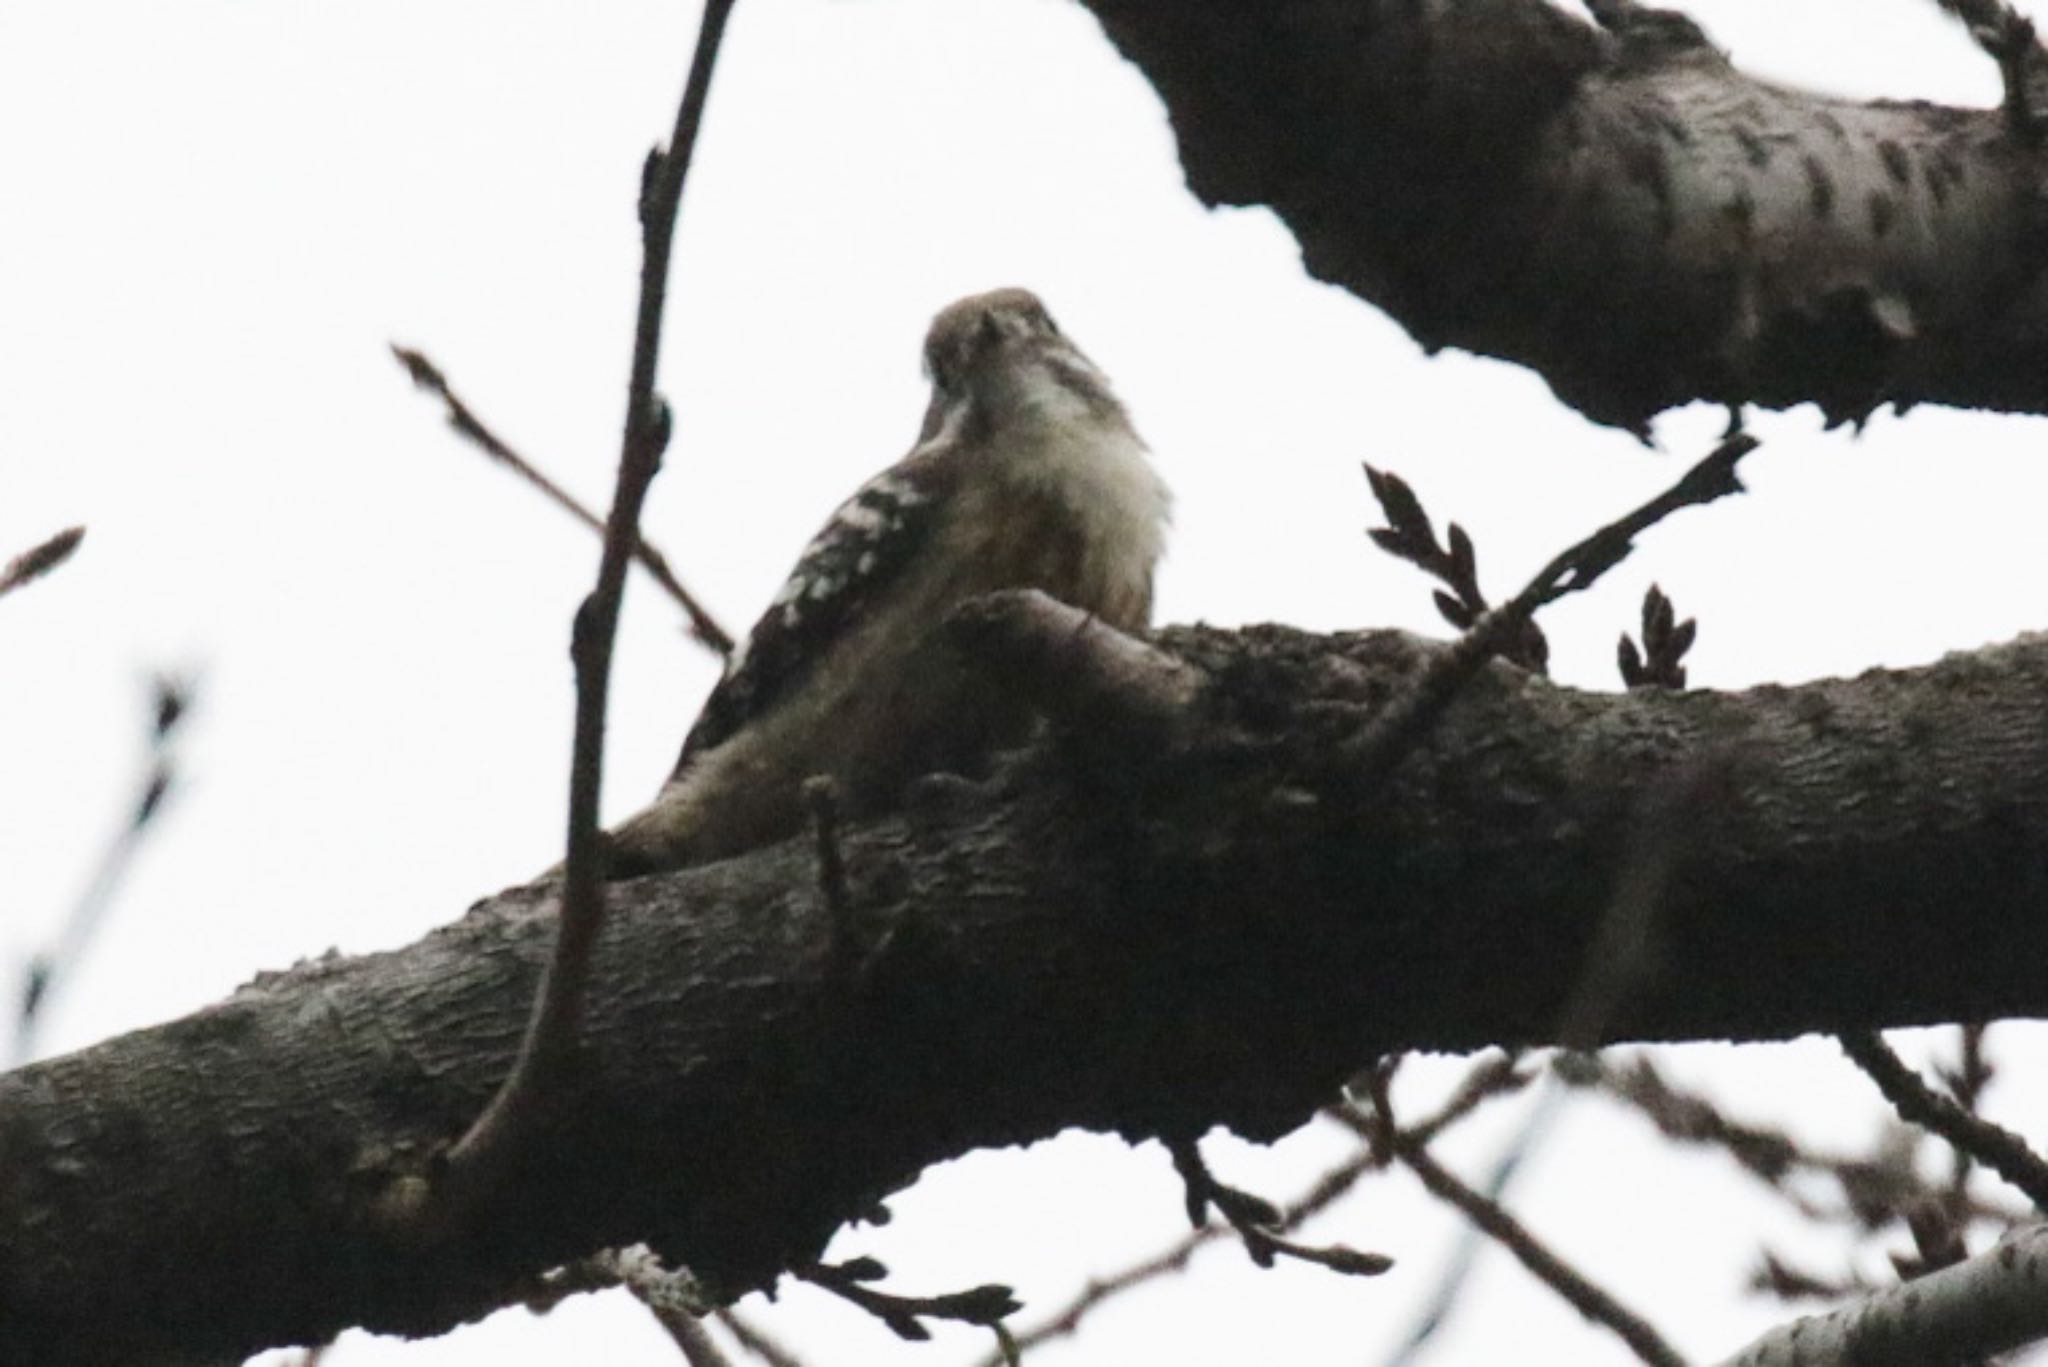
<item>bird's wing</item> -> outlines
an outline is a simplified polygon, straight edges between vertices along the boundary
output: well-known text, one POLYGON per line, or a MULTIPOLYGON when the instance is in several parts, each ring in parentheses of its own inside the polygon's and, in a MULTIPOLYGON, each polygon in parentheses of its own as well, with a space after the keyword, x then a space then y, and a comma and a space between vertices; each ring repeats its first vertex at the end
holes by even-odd
POLYGON ((675 770, 679 775, 698 754, 722 744, 791 693, 834 643, 910 566, 938 523, 950 479, 950 464, 938 458, 939 448, 925 445, 901 462, 869 480, 837 509, 807 546, 780 591, 733 656, 687 736, 675 770))

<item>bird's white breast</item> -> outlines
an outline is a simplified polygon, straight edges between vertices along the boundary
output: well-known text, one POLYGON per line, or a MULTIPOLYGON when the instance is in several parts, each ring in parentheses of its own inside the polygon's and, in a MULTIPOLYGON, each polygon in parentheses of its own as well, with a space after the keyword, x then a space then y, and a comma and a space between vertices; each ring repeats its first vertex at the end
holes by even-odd
POLYGON ((1002 437, 1000 458, 1004 478, 1022 489, 1064 504, 1097 564, 1091 568, 1121 581, 1141 580, 1148 590, 1152 571, 1162 553, 1171 509, 1171 494, 1150 461, 1149 451, 1120 413, 1106 417, 1097 406, 1046 372, 1035 371, 1025 386, 1016 416, 1002 437))

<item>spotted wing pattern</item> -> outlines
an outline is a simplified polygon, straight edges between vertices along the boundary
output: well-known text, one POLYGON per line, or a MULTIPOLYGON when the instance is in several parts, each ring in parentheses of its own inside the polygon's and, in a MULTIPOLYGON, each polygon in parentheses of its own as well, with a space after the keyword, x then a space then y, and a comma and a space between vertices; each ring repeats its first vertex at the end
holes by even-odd
POLYGON ((696 756, 725 742, 798 688, 809 669, 826 654, 833 642, 897 582, 925 544, 938 519, 946 481, 944 462, 915 455, 870 480, 838 508, 806 548, 780 591, 733 656, 686 738, 675 772, 681 773, 696 756))

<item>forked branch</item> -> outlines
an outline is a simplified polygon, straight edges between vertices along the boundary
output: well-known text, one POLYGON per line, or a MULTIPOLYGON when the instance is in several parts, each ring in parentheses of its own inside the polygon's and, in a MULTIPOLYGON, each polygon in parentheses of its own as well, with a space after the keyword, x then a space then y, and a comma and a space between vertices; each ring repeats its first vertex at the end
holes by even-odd
POLYGON ((1593 584, 1632 550, 1635 537, 1681 508, 1706 504, 1744 489, 1736 475, 1736 464, 1760 444, 1753 436, 1737 434, 1725 440, 1666 491, 1556 556, 1509 603, 1484 613, 1452 647, 1431 661, 1345 748, 1358 783, 1374 783, 1414 747, 1464 687, 1486 664, 1522 635, 1523 626, 1539 608, 1593 584))

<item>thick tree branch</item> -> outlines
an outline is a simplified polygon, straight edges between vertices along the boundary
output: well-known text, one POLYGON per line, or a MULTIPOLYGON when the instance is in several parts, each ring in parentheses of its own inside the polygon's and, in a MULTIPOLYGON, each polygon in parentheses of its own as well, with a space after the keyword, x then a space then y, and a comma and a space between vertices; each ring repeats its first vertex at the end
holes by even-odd
POLYGON ((1400 0, 1279 0, 1252 6, 1233 0, 1086 0, 1116 45, 1143 70, 1167 103, 1191 189, 1208 204, 1269 204, 1301 241, 1306 268, 1384 309, 1430 349, 1449 345, 1531 366, 1587 417, 1641 431, 1656 412, 1694 399, 1782 407, 1813 400, 1834 420, 1859 420, 1885 401, 2048 412, 2048 218, 2041 189, 2048 151, 2001 110, 1960 110, 1919 102, 1858 104, 1758 81, 1741 73, 1687 20, 1641 8, 1608 33, 1540 0, 1465 0, 1450 6, 1400 0))
POLYGON ((1725 1361, 1721 1367, 1921 1367, 1925 1364, 1977 1361, 2048 1337, 2048 1298, 2041 1294, 2042 1278, 2048 1274, 2048 1226, 2036 1226, 2011 1236, 1978 1257, 1869 1296, 1841 1308, 1785 1324, 1725 1361))
POLYGON ((1117 764, 1053 738, 1007 762, 987 783, 927 784, 899 817, 838 831, 851 923, 827 908, 812 838, 696 870, 617 884, 596 950, 579 1068, 545 1135, 458 1237, 427 1247, 395 1244, 369 1216, 374 1194, 464 1126, 505 1071, 553 931, 553 894, 514 889, 408 949, 268 974, 209 1011, 0 1077, 0 1364, 183 1362, 326 1338, 347 1325, 429 1334, 529 1294, 542 1269, 643 1240, 726 1297, 814 1261, 832 1231, 942 1157, 1081 1127, 1132 1137, 1195 1138, 1216 1124, 1265 1140, 1301 1125, 1367 1060, 1395 1050, 1541 1041, 1557 1028, 1654 796, 1701 755, 1723 757, 1728 780, 1693 812, 1664 897, 1653 980, 1605 1024, 1604 1039, 1750 1038, 2047 1012, 2048 636, 1956 657, 1925 669, 1741 693, 1585 695, 1496 664, 1480 674, 1402 767, 1378 786, 1349 783, 1337 746, 1444 648, 1393 632, 1334 638, 1262 629, 1167 632, 1159 644, 1201 679, 1177 728, 1138 727, 1117 764))

